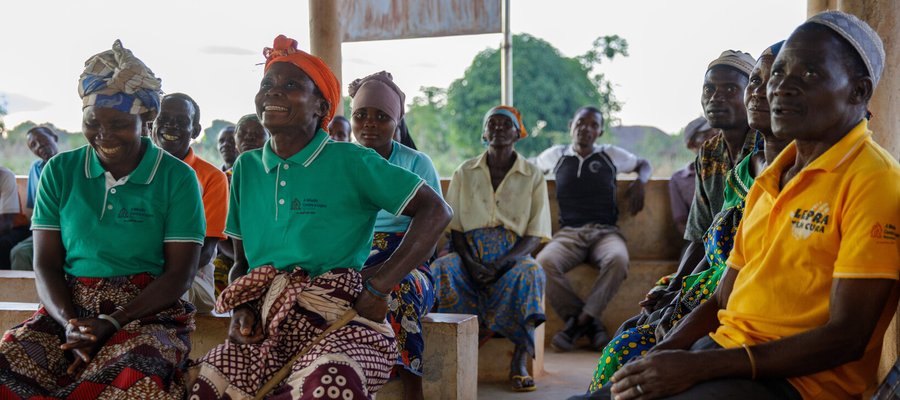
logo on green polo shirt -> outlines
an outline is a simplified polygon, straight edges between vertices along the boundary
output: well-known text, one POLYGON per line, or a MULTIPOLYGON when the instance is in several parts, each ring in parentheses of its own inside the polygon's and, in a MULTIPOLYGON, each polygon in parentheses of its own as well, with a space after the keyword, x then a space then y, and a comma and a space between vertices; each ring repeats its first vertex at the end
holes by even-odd
POLYGON ((147 219, 153 216, 152 214, 148 212, 146 208, 140 207, 134 207, 128 208, 122 207, 117 215, 117 219, 119 222, 130 223, 143 223, 147 219))
POLYGON ((323 209, 327 208, 327 205, 318 199, 314 198, 303 198, 302 200, 294 198, 291 203, 291 210, 294 214, 301 215, 316 215, 323 209))

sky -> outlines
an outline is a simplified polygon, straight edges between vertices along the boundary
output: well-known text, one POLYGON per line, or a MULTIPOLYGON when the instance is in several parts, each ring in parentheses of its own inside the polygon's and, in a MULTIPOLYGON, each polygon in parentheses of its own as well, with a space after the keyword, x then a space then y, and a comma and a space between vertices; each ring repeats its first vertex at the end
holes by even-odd
MULTIPOLYGON (((66 130, 80 131, 82 115, 76 84, 87 57, 110 48, 116 37, 162 79, 163 91, 189 93, 201 105, 201 124, 208 127, 213 119, 235 120, 254 111, 253 100, 262 75, 262 47, 271 46, 273 37, 281 33, 298 40, 301 48, 309 50, 309 14, 307 1, 209 1, 161 0, 145 3, 100 0, 64 1, 18 1, 5 3, 0 30, 0 103, 4 101, 9 113, 4 119, 9 128, 23 121, 50 122, 66 130)), ((605 63, 598 68, 613 84, 616 97, 625 104, 618 116, 623 125, 649 125, 673 133, 701 114, 699 99, 705 66, 725 49, 743 50, 756 57, 768 46, 787 37, 806 17, 806 0, 554 0, 511 0, 511 29, 514 34, 525 32, 548 41, 569 58, 585 53, 597 37, 616 34, 628 40, 630 56, 605 63)), ((501 34, 474 35, 342 44, 344 82, 382 70, 390 71, 410 102, 424 86, 445 87, 462 76, 476 54, 485 49, 500 47, 501 34)), ((516 92, 513 98, 529 94, 516 92)))

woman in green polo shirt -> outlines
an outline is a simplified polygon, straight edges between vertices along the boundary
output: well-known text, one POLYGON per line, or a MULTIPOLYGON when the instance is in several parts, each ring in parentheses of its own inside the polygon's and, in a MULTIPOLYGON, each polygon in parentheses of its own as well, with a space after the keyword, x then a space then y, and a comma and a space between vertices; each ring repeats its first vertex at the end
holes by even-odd
POLYGON ((112 49, 89 58, 78 86, 84 104, 83 131, 89 145, 57 155, 47 163, 42 174, 33 217, 36 285, 42 305, 32 317, 5 333, 0 350, 0 393, 3 397, 80 398, 151 398, 180 399, 184 394, 183 372, 190 347, 189 331, 193 330, 193 305, 178 300, 191 284, 206 228, 196 176, 189 167, 152 144, 145 136, 147 124, 159 109, 159 81, 150 70, 117 40, 112 49))
POLYGON ((450 219, 450 210, 438 195, 413 173, 393 165, 373 151, 358 146, 331 141, 325 129, 340 102, 340 89, 334 75, 321 60, 297 49, 297 42, 282 35, 276 38, 273 48, 266 48, 265 74, 255 99, 258 115, 271 137, 262 148, 243 153, 235 163, 226 233, 233 238, 235 257, 231 284, 221 293, 216 308, 218 312, 233 311, 228 344, 219 345, 198 361, 198 380, 190 386, 192 394, 204 399, 248 398, 307 345, 312 345, 302 358, 289 366, 291 373, 274 392, 292 398, 372 398, 388 378, 397 357, 393 330, 385 321, 389 291, 429 256, 440 234, 450 219), (359 272, 368 257, 377 213, 381 210, 412 217, 407 237, 393 255, 364 280, 359 272), (352 307, 360 314, 355 319, 318 342, 312 340, 352 307))

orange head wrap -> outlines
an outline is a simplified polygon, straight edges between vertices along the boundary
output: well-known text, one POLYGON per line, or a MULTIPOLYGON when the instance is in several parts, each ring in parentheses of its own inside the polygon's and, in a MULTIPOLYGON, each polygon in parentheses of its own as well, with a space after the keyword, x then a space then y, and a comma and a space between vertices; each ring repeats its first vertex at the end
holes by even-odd
POLYGON ((266 59, 264 71, 267 71, 274 63, 285 62, 295 65, 308 75, 330 105, 328 113, 322 120, 320 128, 326 131, 329 123, 333 117, 341 100, 339 83, 330 68, 319 58, 297 48, 297 41, 280 34, 274 40, 273 48, 264 47, 263 54, 266 59))
POLYGON ((513 124, 520 131, 520 138, 524 138, 528 135, 520 113, 517 109, 511 106, 499 105, 492 108, 484 115, 483 126, 486 127, 491 116, 498 115, 503 115, 508 117, 512 120, 513 124))

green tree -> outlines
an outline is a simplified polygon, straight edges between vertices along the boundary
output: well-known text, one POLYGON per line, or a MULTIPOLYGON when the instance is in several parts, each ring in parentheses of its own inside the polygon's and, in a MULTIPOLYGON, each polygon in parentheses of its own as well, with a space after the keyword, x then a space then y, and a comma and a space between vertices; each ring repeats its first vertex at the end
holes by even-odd
POLYGON ((3 118, 7 113, 7 111, 5 105, 5 99, 1 98, 0 99, 0 138, 4 137, 6 132, 5 124, 3 120, 3 118))
POLYGON ((435 87, 421 87, 423 95, 414 97, 408 108, 405 119, 411 134, 419 150, 431 156, 436 168, 442 176, 448 176, 457 166, 461 158, 459 148, 451 144, 447 134, 450 129, 450 122, 445 113, 446 101, 446 89, 435 87))
POLYGON ((196 144, 204 147, 217 148, 219 132, 226 127, 235 125, 235 123, 225 120, 215 119, 210 126, 204 129, 201 135, 197 138, 197 142, 196 144))
MULTIPOLYGON (((622 106, 614 97, 611 83, 602 74, 592 72, 604 60, 611 60, 618 55, 627 56, 627 41, 617 36, 604 36, 595 40, 592 48, 583 55, 571 58, 562 56, 559 51, 546 41, 527 34, 520 34, 513 37, 513 82, 515 106, 522 112, 525 125, 532 133, 530 138, 519 143, 516 148, 527 156, 533 156, 560 139, 560 133, 566 132, 572 113, 579 107, 585 105, 596 105, 602 110, 608 124, 616 113, 622 106)), ((447 90, 446 114, 449 119, 449 141, 465 158, 481 152, 482 115, 491 107, 500 103, 500 49, 487 49, 477 55, 463 77, 453 82, 447 90)))
POLYGON ((205 128, 192 146, 195 153, 205 160, 215 165, 219 165, 223 162, 218 151, 218 134, 225 127, 234 125, 235 124, 227 120, 215 119, 209 127, 205 128))

